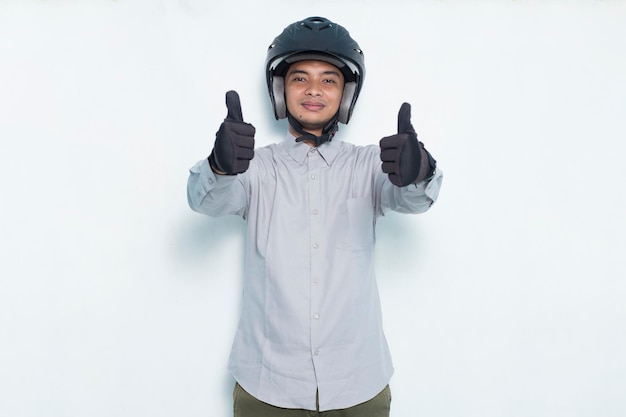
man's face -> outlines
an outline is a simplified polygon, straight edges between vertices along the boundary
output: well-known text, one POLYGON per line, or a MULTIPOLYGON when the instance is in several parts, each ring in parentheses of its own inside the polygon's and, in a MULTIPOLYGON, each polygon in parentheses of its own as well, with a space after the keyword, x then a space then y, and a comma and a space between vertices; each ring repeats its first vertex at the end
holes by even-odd
POLYGON ((287 108, 291 115, 299 121, 305 131, 318 135, 322 135, 322 129, 338 111, 342 96, 344 85, 344 77, 340 70, 333 65, 322 61, 309 60, 297 62, 291 65, 285 77, 285 91, 287 108))

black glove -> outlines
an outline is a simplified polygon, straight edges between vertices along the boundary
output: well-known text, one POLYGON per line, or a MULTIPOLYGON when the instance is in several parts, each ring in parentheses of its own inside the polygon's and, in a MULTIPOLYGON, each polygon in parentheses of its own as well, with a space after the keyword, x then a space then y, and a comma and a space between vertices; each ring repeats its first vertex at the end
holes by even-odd
POLYGON ((226 94, 226 104, 228 111, 227 117, 221 125, 217 133, 213 150, 209 156, 208 160, 213 170, 220 174, 233 175, 244 172, 248 169, 250 160, 254 157, 254 140, 255 128, 250 124, 243 122, 243 118, 239 96, 236 91, 228 91, 226 94))
POLYGON ((382 167, 382 171, 388 174, 390 181, 395 185, 400 187, 419 182, 429 177, 434 173, 436 162, 424 147, 422 143, 418 141, 417 135, 410 121, 411 115, 411 106, 407 103, 403 103, 398 114, 398 134, 386 137, 380 140, 382 167))

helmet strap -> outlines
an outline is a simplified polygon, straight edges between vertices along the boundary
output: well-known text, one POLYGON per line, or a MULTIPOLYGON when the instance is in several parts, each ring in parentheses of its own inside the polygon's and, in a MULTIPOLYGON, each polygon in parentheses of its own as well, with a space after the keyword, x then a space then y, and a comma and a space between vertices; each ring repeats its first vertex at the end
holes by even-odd
POLYGON ((307 140, 312 141, 316 147, 326 142, 330 142, 338 131, 338 115, 333 116, 323 129, 321 136, 317 136, 309 132, 305 131, 299 121, 295 119, 288 110, 287 112, 287 117, 290 125, 295 131, 301 135, 296 140, 296 142, 301 142, 307 140))

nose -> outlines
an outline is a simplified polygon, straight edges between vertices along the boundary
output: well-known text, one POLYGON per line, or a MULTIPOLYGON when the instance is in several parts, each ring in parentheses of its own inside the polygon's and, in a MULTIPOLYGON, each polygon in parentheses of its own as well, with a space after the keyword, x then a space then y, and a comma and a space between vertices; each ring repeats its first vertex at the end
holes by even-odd
POLYGON ((305 92, 307 95, 312 96, 319 96, 322 94, 322 90, 320 87, 319 82, 313 81, 311 82, 310 82, 305 92))

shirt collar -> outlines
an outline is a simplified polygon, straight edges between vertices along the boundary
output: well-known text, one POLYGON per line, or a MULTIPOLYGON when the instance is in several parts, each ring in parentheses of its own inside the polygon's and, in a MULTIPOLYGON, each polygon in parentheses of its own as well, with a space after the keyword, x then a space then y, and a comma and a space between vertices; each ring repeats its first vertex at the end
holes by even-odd
POLYGON ((302 165, 304 164, 309 151, 316 149, 328 165, 331 165, 336 156, 339 154, 341 146, 341 141, 335 136, 332 141, 326 142, 319 146, 314 148, 303 142, 296 142, 296 137, 288 132, 283 145, 288 154, 297 162, 302 165))

